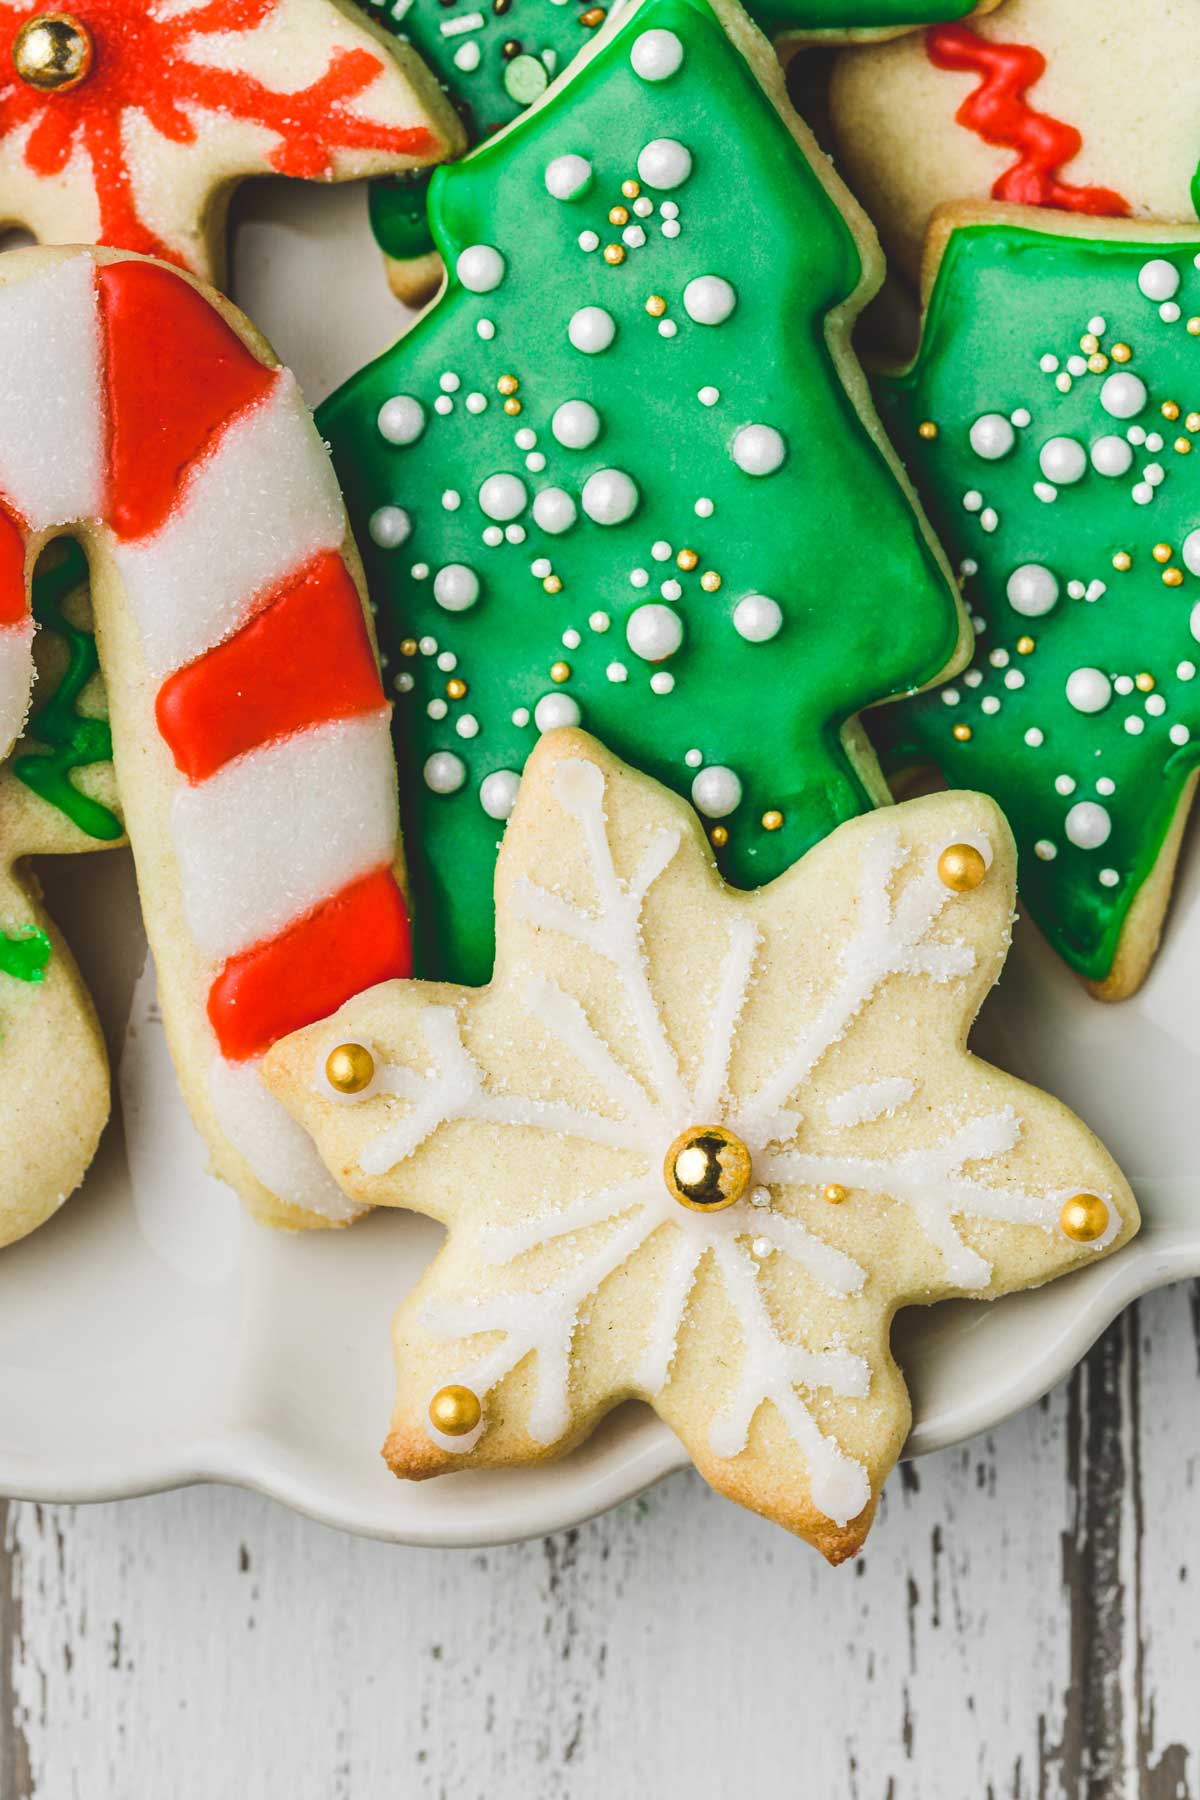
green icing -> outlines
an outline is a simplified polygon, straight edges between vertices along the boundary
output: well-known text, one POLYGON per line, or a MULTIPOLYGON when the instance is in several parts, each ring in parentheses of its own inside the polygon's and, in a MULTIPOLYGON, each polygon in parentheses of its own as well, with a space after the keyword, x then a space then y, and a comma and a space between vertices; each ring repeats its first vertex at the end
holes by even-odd
MULTIPOLYGON (((386 29, 410 43, 446 89, 463 120, 470 145, 478 144, 518 116, 593 38, 595 28, 580 23, 590 13, 585 0, 437 0, 361 0, 365 10, 386 29), (471 29, 461 29, 466 20, 482 22, 471 29)), ((973 10, 977 0, 759 0, 747 10, 768 33, 809 29, 852 30, 959 19, 973 10)), ((401 261, 418 257, 435 247, 424 207, 429 178, 423 173, 412 177, 386 178, 371 183, 370 216, 375 237, 386 254, 401 261)))
POLYGON ((0 933, 0 974, 25 982, 36 983, 42 980, 51 955, 51 946, 47 934, 31 926, 19 934, 0 933))
POLYGON ((112 759, 112 740, 107 722, 80 714, 78 699, 99 668, 94 635, 75 626, 63 610, 67 597, 87 579, 86 559, 77 544, 63 544, 63 555, 50 568, 39 571, 33 584, 32 611, 39 624, 61 636, 67 651, 67 666, 56 686, 40 681, 35 692, 35 706, 25 735, 46 749, 17 756, 12 763, 13 773, 47 803, 64 813, 86 835, 105 841, 122 837, 122 823, 108 808, 80 792, 69 777, 74 769, 112 759))
POLYGON ((909 373, 878 383, 878 404, 949 552, 964 571, 964 594, 981 630, 973 668, 944 687, 878 714, 885 763, 934 763, 951 784, 986 790, 1006 809, 1019 844, 1022 899, 1064 958, 1087 978, 1102 979, 1110 970, 1123 922, 1160 849, 1189 775, 1200 762, 1200 612, 1200 410, 1200 340, 1187 326, 1200 311, 1200 276, 1192 259, 1200 245, 1060 236, 1000 224, 960 229, 951 238, 937 275, 917 361, 909 373), (1060 465, 1043 447, 1057 437, 1082 448, 1056 448, 1063 458, 1132 456, 1127 473, 1106 476, 1089 460, 1079 480, 1046 482, 1060 465), (991 414, 1017 419, 1011 449, 993 461, 972 449, 971 425, 991 414), (1058 595, 1048 612, 1022 615, 1008 601, 1009 578, 1029 564, 1049 573, 1031 578, 1034 591, 1058 595), (1146 400, 1130 417, 1114 417, 1104 404, 1107 381, 1123 372, 1141 380, 1146 400), (1105 355, 1124 342, 1133 357, 1088 371, 1091 332, 1105 355), (1174 296, 1162 268, 1141 272, 1162 258, 1179 278, 1174 296), (1106 840, 1091 849, 1073 841, 1089 829, 1106 840), (1080 712, 1067 697, 1068 677, 1076 698, 1102 709, 1080 712), (936 439, 919 435, 923 420, 938 425, 936 439), (1126 573, 1113 566, 1122 551, 1133 559, 1126 573), (1153 692, 1139 690, 1137 676, 1153 676, 1153 692), (954 726, 969 727, 969 741, 955 741, 954 726), (1164 564, 1152 552, 1163 544, 1171 551, 1164 564))
MULTIPOLYGON (((958 611, 913 509, 848 396, 825 338, 826 317, 854 291, 862 270, 853 235, 779 116, 703 0, 647 0, 562 93, 467 161, 438 172, 430 190, 438 243, 452 272, 465 245, 501 250, 506 274, 494 292, 470 293, 458 280, 400 343, 339 390, 321 409, 393 659, 407 844, 418 899, 418 962, 423 973, 476 983, 491 971, 493 859, 503 827, 480 800, 486 777, 520 770, 537 733, 536 708, 570 703, 615 753, 687 794, 702 763, 735 771, 742 788, 720 860, 731 881, 747 887, 774 877, 868 800, 839 740, 842 725, 867 704, 933 678, 957 645, 958 611), (736 434, 754 424, 782 433, 787 457, 777 472, 752 476, 733 462, 736 434), (654 666, 626 643, 626 624, 649 602, 659 610, 632 628, 679 619, 683 647, 654 666), (722 324, 692 322, 683 297, 690 281, 716 275, 733 284, 737 305, 722 324), (641 80, 630 55, 649 29, 676 34, 683 65, 665 80, 641 80), (594 477, 613 470, 634 482, 637 509, 621 523, 595 523, 594 477), (625 194, 645 146, 666 138, 665 163, 690 153, 691 171, 676 186, 652 186, 645 157, 640 194, 625 194), (734 607, 754 594, 779 603, 783 627, 768 641, 750 641, 733 626, 734 607), (564 448, 551 420, 565 401, 584 402, 598 414, 598 436, 587 447, 564 448), (601 308, 616 327, 611 348, 587 354, 570 342, 567 323, 585 307, 601 308), (565 155, 591 163, 587 188, 565 202, 547 193, 547 165, 565 155), (432 792, 422 770, 438 754, 460 758, 464 781, 456 793, 432 792), (514 506, 483 511, 480 485, 495 475, 516 483, 514 506), (394 438, 406 404, 424 423, 413 443, 390 442, 377 425, 381 408, 394 438), (545 526, 545 489, 575 521, 559 533, 545 526), (625 262, 612 267, 584 241, 625 245, 625 262), (504 411, 507 376, 519 380, 516 416, 504 411), (467 682, 466 698, 447 696, 447 680, 467 682), (628 226, 608 222, 614 205, 629 209, 628 226), (782 829, 764 829, 763 814, 782 811, 782 829), (559 660, 572 672, 559 687, 550 675, 559 660)), ((505 781, 490 783, 483 796, 498 811, 505 781)))

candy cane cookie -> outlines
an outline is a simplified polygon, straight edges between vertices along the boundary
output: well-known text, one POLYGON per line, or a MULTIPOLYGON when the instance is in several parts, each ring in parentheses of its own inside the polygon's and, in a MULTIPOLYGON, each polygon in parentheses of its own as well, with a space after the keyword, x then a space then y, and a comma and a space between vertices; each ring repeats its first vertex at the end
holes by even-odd
POLYGON ((88 556, 98 652, 108 696, 115 766, 169 1040, 183 1090, 217 1168, 262 1219, 291 1226, 343 1223, 352 1214, 294 1126, 259 1085, 256 1062, 278 1035, 323 1016, 365 985, 408 972, 408 922, 401 887, 390 726, 357 559, 335 479, 295 381, 233 308, 190 278, 140 257, 102 250, 12 252, 0 262, 0 743, 10 745, 23 726, 34 676, 28 574, 44 544, 65 533, 79 540, 88 556))

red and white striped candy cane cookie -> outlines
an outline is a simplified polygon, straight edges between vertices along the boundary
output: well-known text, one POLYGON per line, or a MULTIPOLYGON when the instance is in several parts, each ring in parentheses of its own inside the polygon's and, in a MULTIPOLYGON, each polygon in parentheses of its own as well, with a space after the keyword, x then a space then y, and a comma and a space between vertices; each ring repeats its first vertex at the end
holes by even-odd
POLYGON ((233 308, 190 278, 159 264, 113 251, 9 252, 0 263, 0 750, 16 739, 27 711, 32 677, 28 577, 42 545, 64 532, 80 539, 89 557, 99 653, 109 699, 117 773, 169 1040, 186 1097, 218 1168, 260 1216, 288 1225, 342 1222, 349 1212, 305 1138, 258 1083, 257 1060, 277 1037, 330 1012, 363 987, 409 972, 409 922, 400 888, 397 807, 389 719, 355 552, 336 480, 295 381, 233 308))

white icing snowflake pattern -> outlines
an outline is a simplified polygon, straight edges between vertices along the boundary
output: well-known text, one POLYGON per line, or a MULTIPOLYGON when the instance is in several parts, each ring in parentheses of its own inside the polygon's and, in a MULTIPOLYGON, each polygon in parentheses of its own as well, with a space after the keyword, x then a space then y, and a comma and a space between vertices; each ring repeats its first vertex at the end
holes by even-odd
MULTIPOLYGON (((985 1175, 1021 1137, 1021 1121, 1010 1105, 955 1124, 938 1144, 874 1157, 806 1147, 804 1107, 808 1087, 830 1052, 896 974, 952 984, 976 966, 972 945, 935 928, 950 906, 963 903, 938 875, 937 849, 913 851, 893 825, 877 829, 865 842, 853 929, 841 950, 837 977, 816 1014, 783 1046, 771 1072, 745 1093, 731 1090, 731 1058, 761 957, 760 933, 744 907, 732 919, 695 1068, 685 1077, 664 1022, 642 925, 647 898, 680 853, 682 830, 657 826, 627 878, 618 874, 607 827, 605 774, 595 762, 574 756, 553 765, 549 793, 582 839, 595 904, 588 910, 521 873, 508 892, 508 910, 540 934, 581 947, 606 964, 637 1044, 636 1074, 597 1030, 579 1000, 541 973, 522 971, 517 992, 527 1020, 605 1097, 605 1112, 497 1089, 465 1044, 460 1006, 429 1003, 419 1015, 428 1060, 422 1069, 378 1061, 371 1085, 352 1102, 332 1094, 323 1068, 332 1040, 318 1032, 318 1091, 344 1105, 383 1099, 389 1123, 362 1138, 357 1159, 363 1175, 383 1178, 453 1121, 537 1130, 620 1154, 630 1164, 624 1177, 556 1207, 551 1200, 515 1221, 482 1228, 482 1261, 519 1285, 466 1298, 428 1296, 419 1321, 432 1338, 465 1346, 449 1380, 485 1400, 506 1377, 533 1356, 533 1394, 525 1427, 537 1444, 554 1445, 570 1427, 572 1354, 581 1318, 601 1286, 661 1233, 671 1234, 631 1385, 650 1398, 667 1386, 698 1269, 710 1257, 741 1335, 741 1359, 732 1392, 709 1421, 709 1448, 720 1459, 741 1454, 760 1406, 772 1405, 807 1463, 814 1507, 843 1527, 872 1497, 868 1471, 816 1422, 822 1392, 848 1400, 868 1395, 872 1372, 866 1359, 834 1341, 814 1349, 792 1341, 777 1326, 759 1276, 765 1257, 785 1258, 836 1302, 860 1294, 872 1271, 806 1227, 787 1200, 798 1189, 844 1186, 860 1202, 903 1203, 944 1260, 946 1289, 983 1289, 991 1280, 990 1263, 966 1243, 956 1221, 968 1218, 1037 1226, 1061 1239, 1060 1210, 1074 1187, 1038 1194, 985 1175), (697 1212, 678 1204, 663 1179, 664 1157, 681 1133, 700 1124, 724 1126, 747 1146, 754 1171, 746 1195, 722 1211, 697 1212), (562 1259, 548 1283, 520 1286, 520 1258, 586 1233, 586 1248, 562 1259)), ((867 1122, 894 1118, 900 1140, 918 1082, 889 1075, 815 1100, 835 1135, 867 1122)), ((446 1452, 470 1452, 488 1426, 486 1407, 475 1431, 453 1438, 426 1424, 427 1435, 446 1452)), ((1119 1212, 1109 1203, 1107 1229, 1091 1248, 1104 1249, 1122 1229, 1119 1212)), ((980 836, 975 846, 989 863, 992 847, 980 836)))

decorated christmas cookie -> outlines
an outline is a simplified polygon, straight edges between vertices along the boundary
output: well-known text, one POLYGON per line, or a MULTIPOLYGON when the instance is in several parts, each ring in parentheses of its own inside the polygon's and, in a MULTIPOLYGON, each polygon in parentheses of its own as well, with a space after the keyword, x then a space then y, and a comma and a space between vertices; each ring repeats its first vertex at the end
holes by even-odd
POLYGON ((546 102, 432 184, 433 217, 453 275, 445 295, 399 344, 343 387, 321 410, 392 650, 422 972, 481 982, 491 971, 494 858, 529 750, 549 727, 584 722, 623 756, 692 797, 731 880, 744 887, 767 880, 879 792, 878 771, 852 721, 862 707, 958 665, 965 626, 945 570, 873 414, 846 339, 855 312, 880 277, 875 244, 793 115, 782 116, 778 66, 739 9, 692 0, 641 0, 546 102))
POLYGON ((858 1550, 909 1425, 908 1396, 888 1345, 896 1309, 960 1294, 991 1298, 1085 1264, 1131 1235, 1138 1216, 1126 1183, 1095 1137, 1059 1103, 968 1055, 964 1035, 1006 956, 1013 899, 1013 846, 999 809, 978 794, 941 794, 850 821, 767 888, 750 896, 724 886, 698 821, 686 804, 576 731, 546 737, 530 759, 496 874, 498 966, 486 990, 407 982, 381 986, 269 1053, 263 1075, 312 1134, 352 1201, 416 1208, 446 1224, 449 1239, 395 1321, 399 1393, 384 1456, 406 1478, 555 1457, 578 1443, 613 1405, 633 1395, 651 1402, 717 1489, 809 1538, 834 1562, 858 1550))
POLYGON ((954 784, 985 789, 1004 807, 1018 840, 1022 899, 1060 953, 1107 997, 1121 998, 1139 985, 1155 949, 1200 750, 1200 230, 1055 218, 1027 209, 952 209, 936 221, 930 244, 928 304, 919 356, 909 373, 879 385, 880 406, 959 570, 979 634, 973 666, 939 691, 904 702, 878 719, 890 764, 933 763, 954 784))
POLYGON ((936 205, 973 198, 1045 206, 1090 215, 1189 220, 1196 218, 1199 140, 1196 128, 1194 84, 1182 74, 1194 64, 1197 18, 1194 0, 1007 0, 986 19, 945 23, 901 42, 845 53, 834 67, 831 108, 839 166, 878 224, 887 249, 910 274, 916 274, 927 224, 936 205))
POLYGON ((145 0, 86 0, 76 13, 62 13, 24 1, 0 7, 0 220, 25 226, 46 243, 103 243, 163 257, 207 278, 221 280, 225 213, 231 189, 246 176, 277 173, 310 179, 337 180, 427 165, 461 149, 462 130, 435 80, 406 46, 394 46, 353 8, 328 0, 188 0, 168 8, 145 0))
MULTIPOLYGON (((262 1091, 256 1061, 276 1036, 327 1012, 362 985, 408 971, 407 915, 395 877, 397 826, 389 721, 342 503, 323 447, 292 379, 234 310, 174 270, 113 252, 12 251, 0 263, 0 739, 11 744, 26 719, 33 669, 27 574, 43 544, 68 529, 87 551, 117 774, 168 1031, 183 1087, 217 1166, 261 1216, 291 1225, 341 1222, 348 1211, 299 1133, 262 1091)), ((31 721, 30 738, 5 779, 48 814, 97 841, 120 828, 89 764, 109 750, 80 687, 69 674, 31 721)), ((20 813, 4 839, 8 862, 43 845, 22 840, 20 813)), ((59 1104, 57 1063, 40 1069, 44 1092, 59 1104)), ((5 1020, 6 1054, 18 1055, 17 1034, 5 1020)), ((7 1145, 18 1129, 6 1116, 0 1136, 7 1145)), ((37 1010, 30 983, 24 1011, 37 1010)))
MULTIPOLYGON (((553 78, 589 45, 606 18, 621 7, 585 6, 581 11, 561 0, 500 0, 478 8, 472 0, 363 0, 365 10, 413 45, 427 66, 443 81, 474 145, 485 140, 543 96, 553 78)), ((804 42, 870 40, 893 35, 934 20, 956 19, 991 8, 995 0, 939 0, 758 0, 747 9, 763 30, 776 37, 783 52, 804 42)), ((430 299, 440 285, 444 272, 427 216, 428 174, 376 181, 371 192, 371 218, 397 297, 413 306, 430 299)))

